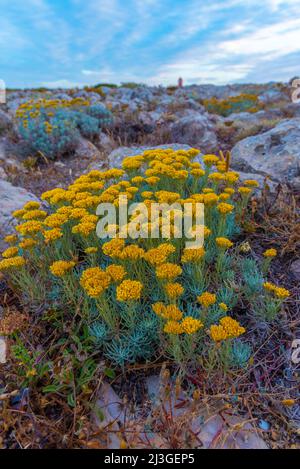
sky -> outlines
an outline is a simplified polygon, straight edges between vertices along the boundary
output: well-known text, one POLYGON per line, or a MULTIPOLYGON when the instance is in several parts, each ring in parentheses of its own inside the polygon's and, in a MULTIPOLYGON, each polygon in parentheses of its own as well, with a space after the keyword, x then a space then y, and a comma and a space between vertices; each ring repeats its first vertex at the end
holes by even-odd
POLYGON ((119 83, 132 81, 152 85, 173 85, 181 76, 186 84, 212 83, 217 84, 280 81, 286 81, 300 74, 300 0, 99 0, 0 0, 0 80, 4 80, 7 87, 69 87, 90 85, 103 82, 119 83))

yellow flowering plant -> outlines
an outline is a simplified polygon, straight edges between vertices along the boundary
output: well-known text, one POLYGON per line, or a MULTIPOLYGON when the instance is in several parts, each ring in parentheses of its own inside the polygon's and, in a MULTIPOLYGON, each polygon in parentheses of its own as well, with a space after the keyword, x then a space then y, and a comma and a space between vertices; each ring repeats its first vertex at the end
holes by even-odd
MULTIPOLYGON (((128 364, 160 357, 171 357, 177 365, 185 369, 191 364, 199 363, 199 357, 209 357, 209 351, 223 343, 218 339, 227 328, 236 332, 226 335, 228 361, 234 365, 234 344, 246 330, 247 316, 239 316, 239 310, 252 297, 254 313, 258 308, 269 319, 268 302, 275 303, 277 315, 288 293, 279 287, 274 290, 262 286, 267 279, 261 274, 255 284, 253 277, 253 267, 245 265, 243 253, 234 247, 235 236, 241 232, 240 218, 236 216, 245 205, 245 198, 239 190, 238 173, 229 170, 220 155, 200 155, 198 150, 154 149, 125 159, 122 167, 102 171, 94 170, 82 175, 66 188, 56 188, 43 194, 41 199, 47 203, 46 209, 36 202, 27 205, 14 214, 18 221, 16 232, 5 239, 10 244, 0 261, 0 269, 10 278, 13 285, 36 302, 52 304, 63 326, 64 321, 69 321, 77 334, 85 334, 100 354, 116 366, 124 367, 128 364), (179 208, 184 207, 188 202, 194 217, 197 203, 203 204, 205 226, 202 226, 204 246, 186 247, 192 236, 196 237, 194 226, 178 237, 179 208), (103 203, 112 203, 116 210, 116 219, 105 224, 106 237, 98 236, 97 231, 100 218, 97 207, 103 203), (164 204, 176 204, 177 208, 152 220, 152 202, 164 204), (123 204, 121 196, 126 196, 130 215, 126 223, 122 225, 119 211, 123 204), (147 222, 137 222, 139 215, 132 208, 143 202, 149 217, 147 222), (128 237, 133 225, 149 236, 128 237), (161 230, 167 217, 171 223, 169 232, 161 230), (159 237, 152 236, 153 229, 159 231, 159 237), (241 322, 237 329, 235 315, 241 322)), ((244 186, 251 191, 257 185, 251 180, 244 186)))

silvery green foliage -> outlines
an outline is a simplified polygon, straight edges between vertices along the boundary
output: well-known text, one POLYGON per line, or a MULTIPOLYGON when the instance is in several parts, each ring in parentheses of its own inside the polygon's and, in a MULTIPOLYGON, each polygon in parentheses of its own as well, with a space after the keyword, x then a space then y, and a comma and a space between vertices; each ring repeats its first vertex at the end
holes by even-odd
POLYGON ((106 357, 118 366, 124 369, 125 364, 134 362, 134 356, 132 350, 129 345, 125 337, 118 339, 114 339, 109 343, 106 344, 106 348, 105 353, 106 357))
POLYGON ((102 346, 107 338, 108 336, 108 330, 104 323, 103 323, 99 321, 94 322, 89 328, 89 332, 94 341, 97 346, 102 346))
POLYGON ((240 268, 243 279, 245 295, 249 298, 261 292, 263 282, 263 278, 258 268, 257 264, 255 260, 251 258, 245 258, 240 261, 240 268))
POLYGON ((62 119, 60 115, 52 117, 50 121, 53 129, 51 133, 47 133, 45 125, 46 119, 43 113, 40 118, 34 119, 28 118, 28 127, 24 127, 21 123, 19 129, 20 134, 27 144, 29 152, 33 152, 44 156, 50 159, 55 159, 60 157, 75 150, 78 139, 80 135, 74 122, 67 120, 66 118, 62 119))
POLYGON ((98 120, 99 122, 100 127, 103 128, 109 126, 112 122, 113 120, 112 113, 102 105, 101 104, 98 104, 87 107, 86 112, 88 115, 98 120))
POLYGON ((71 122, 78 130, 82 136, 88 138, 92 138, 96 136, 100 131, 100 122, 97 118, 92 117, 84 112, 76 111, 64 110, 64 109, 57 112, 56 116, 60 118, 61 120, 65 120, 71 122))
POLYGON ((233 342, 231 350, 231 361, 233 366, 240 368, 244 368, 247 364, 251 355, 251 347, 250 345, 239 340, 233 342))
POLYGON ((39 117, 31 118, 29 111, 26 115, 26 119, 28 123, 27 127, 24 126, 22 121, 19 125, 19 132, 21 136, 27 144, 27 151, 36 153, 44 156, 50 159, 56 159, 73 152, 81 135, 87 138, 93 138, 97 136, 103 127, 107 127, 112 121, 112 114, 104 107, 100 105, 95 105, 74 110, 69 108, 63 109, 57 109, 53 111, 54 115, 50 116, 45 109, 41 109, 39 117), (52 128, 51 134, 46 132, 46 123, 51 124, 52 128))

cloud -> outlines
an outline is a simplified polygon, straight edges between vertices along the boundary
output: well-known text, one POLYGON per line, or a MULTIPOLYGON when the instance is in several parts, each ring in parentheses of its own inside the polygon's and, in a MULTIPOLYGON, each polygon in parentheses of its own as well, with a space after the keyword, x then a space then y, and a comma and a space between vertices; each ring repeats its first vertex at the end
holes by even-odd
POLYGON ((91 84, 102 81, 112 81, 116 83, 127 81, 170 84, 176 82, 179 76, 183 77, 186 83, 197 82, 209 82, 221 83, 237 81, 259 81, 266 78, 268 69, 278 79, 284 79, 288 73, 294 75, 299 74, 300 47, 299 42, 299 0, 212 0, 209 4, 196 0, 115 0, 70 0, 63 2, 56 0, 1 0, 0 35, 0 61, 8 86, 37 86, 41 83, 54 83, 91 84))
POLYGON ((61 80, 52 81, 48 81, 42 82, 41 81, 40 86, 50 88, 56 89, 54 88, 71 88, 82 87, 86 85, 83 82, 79 82, 73 81, 66 79, 59 79, 61 80))

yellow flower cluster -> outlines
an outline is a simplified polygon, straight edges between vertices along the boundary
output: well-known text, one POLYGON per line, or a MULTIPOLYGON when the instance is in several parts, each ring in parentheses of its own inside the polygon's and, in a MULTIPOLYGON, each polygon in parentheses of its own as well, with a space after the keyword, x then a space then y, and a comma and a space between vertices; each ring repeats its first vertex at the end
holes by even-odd
POLYGON ((183 314, 180 310, 176 305, 165 305, 159 302, 152 305, 153 310, 157 315, 168 321, 164 324, 164 332, 170 334, 184 334, 182 333, 192 334, 196 333, 199 329, 203 327, 203 323, 199 320, 196 319, 189 316, 183 318, 183 314))
POLYGON ((156 275, 158 279, 171 281, 177 277, 182 274, 182 269, 179 265, 170 263, 166 263, 159 265, 156 269, 156 275))
POLYGON ((184 289, 182 285, 177 282, 170 282, 165 285, 164 286, 164 287, 167 297, 171 299, 172 300, 174 300, 178 298, 184 293, 184 289))
POLYGON ((126 277, 127 273, 124 267, 120 265, 114 264, 110 264, 106 269, 106 271, 109 275, 110 276, 112 281, 116 283, 118 283, 120 282, 126 277))
POLYGON ((277 250, 272 248, 271 249, 267 249, 263 254, 265 258, 273 258, 277 256, 277 250))
POLYGON ((175 248, 172 244, 168 243, 162 243, 156 248, 149 249, 145 254, 144 252, 144 259, 151 264, 155 266, 165 263, 169 255, 170 255, 175 252, 175 248))
POLYGON ((20 242, 18 246, 22 249, 25 250, 31 249, 32 248, 37 245, 37 241, 34 239, 30 238, 26 238, 20 242))
POLYGON ((17 256, 19 249, 16 247, 11 247, 2 252, 2 257, 4 258, 8 258, 17 256))
POLYGON ((231 241, 224 237, 217 237, 216 239, 216 243, 219 248, 222 249, 228 249, 232 247, 233 245, 233 243, 231 241))
POLYGON ((224 340, 236 338, 245 333, 245 327, 240 326, 239 322, 228 316, 226 316, 220 320, 220 325, 212 325, 210 328, 210 336, 214 342, 219 342, 224 340))
POLYGON ((197 298, 198 302, 205 308, 207 308, 215 304, 216 302, 216 295, 212 293, 208 292, 204 292, 199 296, 197 298))
POLYGON ((133 280, 125 280, 118 286, 117 287, 117 300, 121 302, 127 302, 138 301, 141 297, 143 286, 141 282, 133 280))
POLYGON ((12 269, 17 269, 24 266, 26 262, 24 258, 21 256, 15 256, 17 257, 7 258, 0 261, 0 271, 4 271, 12 269))
MULTIPOLYGON (((80 284, 79 293, 84 298, 89 297, 97 300, 97 304, 102 306, 104 320, 112 327, 116 322, 122 329, 124 321, 109 320, 110 309, 115 316, 119 302, 128 303, 128 313, 130 321, 134 318, 133 311, 141 301, 146 314, 154 300, 153 311, 162 319, 157 322, 167 334, 195 334, 205 326, 201 321, 192 316, 185 316, 186 311, 191 311, 189 302, 197 296, 195 288, 205 288, 220 292, 222 285, 222 276, 215 276, 215 268, 219 266, 225 251, 233 246, 232 241, 223 236, 226 232, 224 228, 227 214, 236 213, 237 219, 248 198, 239 195, 249 195, 257 185, 256 181, 246 180, 243 187, 238 188, 239 174, 230 170, 222 155, 200 155, 198 150, 153 149, 136 156, 124 158, 122 169, 94 170, 81 176, 66 188, 58 188, 45 192, 42 197, 48 204, 47 212, 43 210, 38 202, 30 202, 14 213, 20 224, 16 227, 17 235, 9 235, 5 240, 11 245, 3 254, 4 259, 0 263, 0 270, 23 266, 28 258, 28 271, 34 268, 34 261, 40 267, 44 260, 54 276, 62 277, 70 273, 63 283, 66 289, 71 278, 75 285, 80 284), (120 196, 126 196, 129 205, 143 201, 148 209, 148 214, 152 215, 152 203, 171 204, 182 207, 189 202, 194 216, 197 203, 203 203, 206 223, 204 229, 205 247, 190 249, 185 248, 184 240, 176 238, 176 222, 183 211, 178 209, 170 211, 171 227, 171 236, 163 234, 159 242, 153 237, 130 240, 122 237, 135 220, 136 215, 132 215, 126 226, 122 226, 120 216, 106 226, 108 237, 114 237, 104 241, 97 238, 96 229, 98 218, 96 208, 101 203, 111 203, 118 207, 120 196), (84 269, 79 280, 72 270, 75 266, 75 261, 62 260, 66 257, 77 260, 84 269), (18 256, 20 249, 24 249, 24 257, 18 256), (195 155, 200 162, 192 162, 195 155), (113 309, 109 307, 115 302, 113 309)), ((217 342, 242 335, 246 331, 238 322, 228 316, 210 328, 210 336, 217 342)), ((205 323, 208 308, 216 304, 215 309, 226 313, 229 309, 225 303, 217 303, 217 294, 206 291, 197 297, 199 314, 205 323)), ((158 219, 139 223, 151 233, 152 228, 162 228, 167 215, 159 215, 158 219)), ((271 284, 265 284, 265 289, 275 294, 277 298, 284 299, 289 295, 289 291, 271 284)), ((263 254, 267 258, 274 257, 277 251, 270 249, 263 254)), ((188 235, 199 233, 200 229, 193 220, 194 225, 188 235)), ((49 110, 57 105, 52 103, 49 110)))
POLYGON ((70 261, 58 260, 60 261, 56 261, 50 266, 50 270, 53 275, 57 277, 62 277, 64 276, 76 265, 74 261, 70 261))
POLYGON ((194 248, 192 249, 184 249, 181 259, 181 261, 182 263, 197 262, 203 258, 205 254, 204 248, 194 248))
POLYGON ((220 203, 217 207, 217 210, 223 215, 225 215, 231 213, 233 211, 234 207, 233 205, 226 203, 222 202, 224 203, 220 203))
POLYGON ((80 280, 80 284, 85 291, 86 291, 87 295, 93 298, 99 298, 109 286, 111 282, 111 278, 110 274, 104 271, 98 267, 92 267, 94 268, 89 268, 84 271, 81 276, 80 280))
POLYGON ((177 306, 172 304, 167 306, 160 302, 159 302, 152 305, 153 311, 159 316, 163 318, 168 320, 179 321, 183 318, 183 314, 177 306))
POLYGON ((263 285, 264 289, 272 293, 279 299, 283 300, 289 297, 290 296, 290 292, 286 289, 282 287, 279 287, 274 284, 270 282, 265 282, 263 285))

